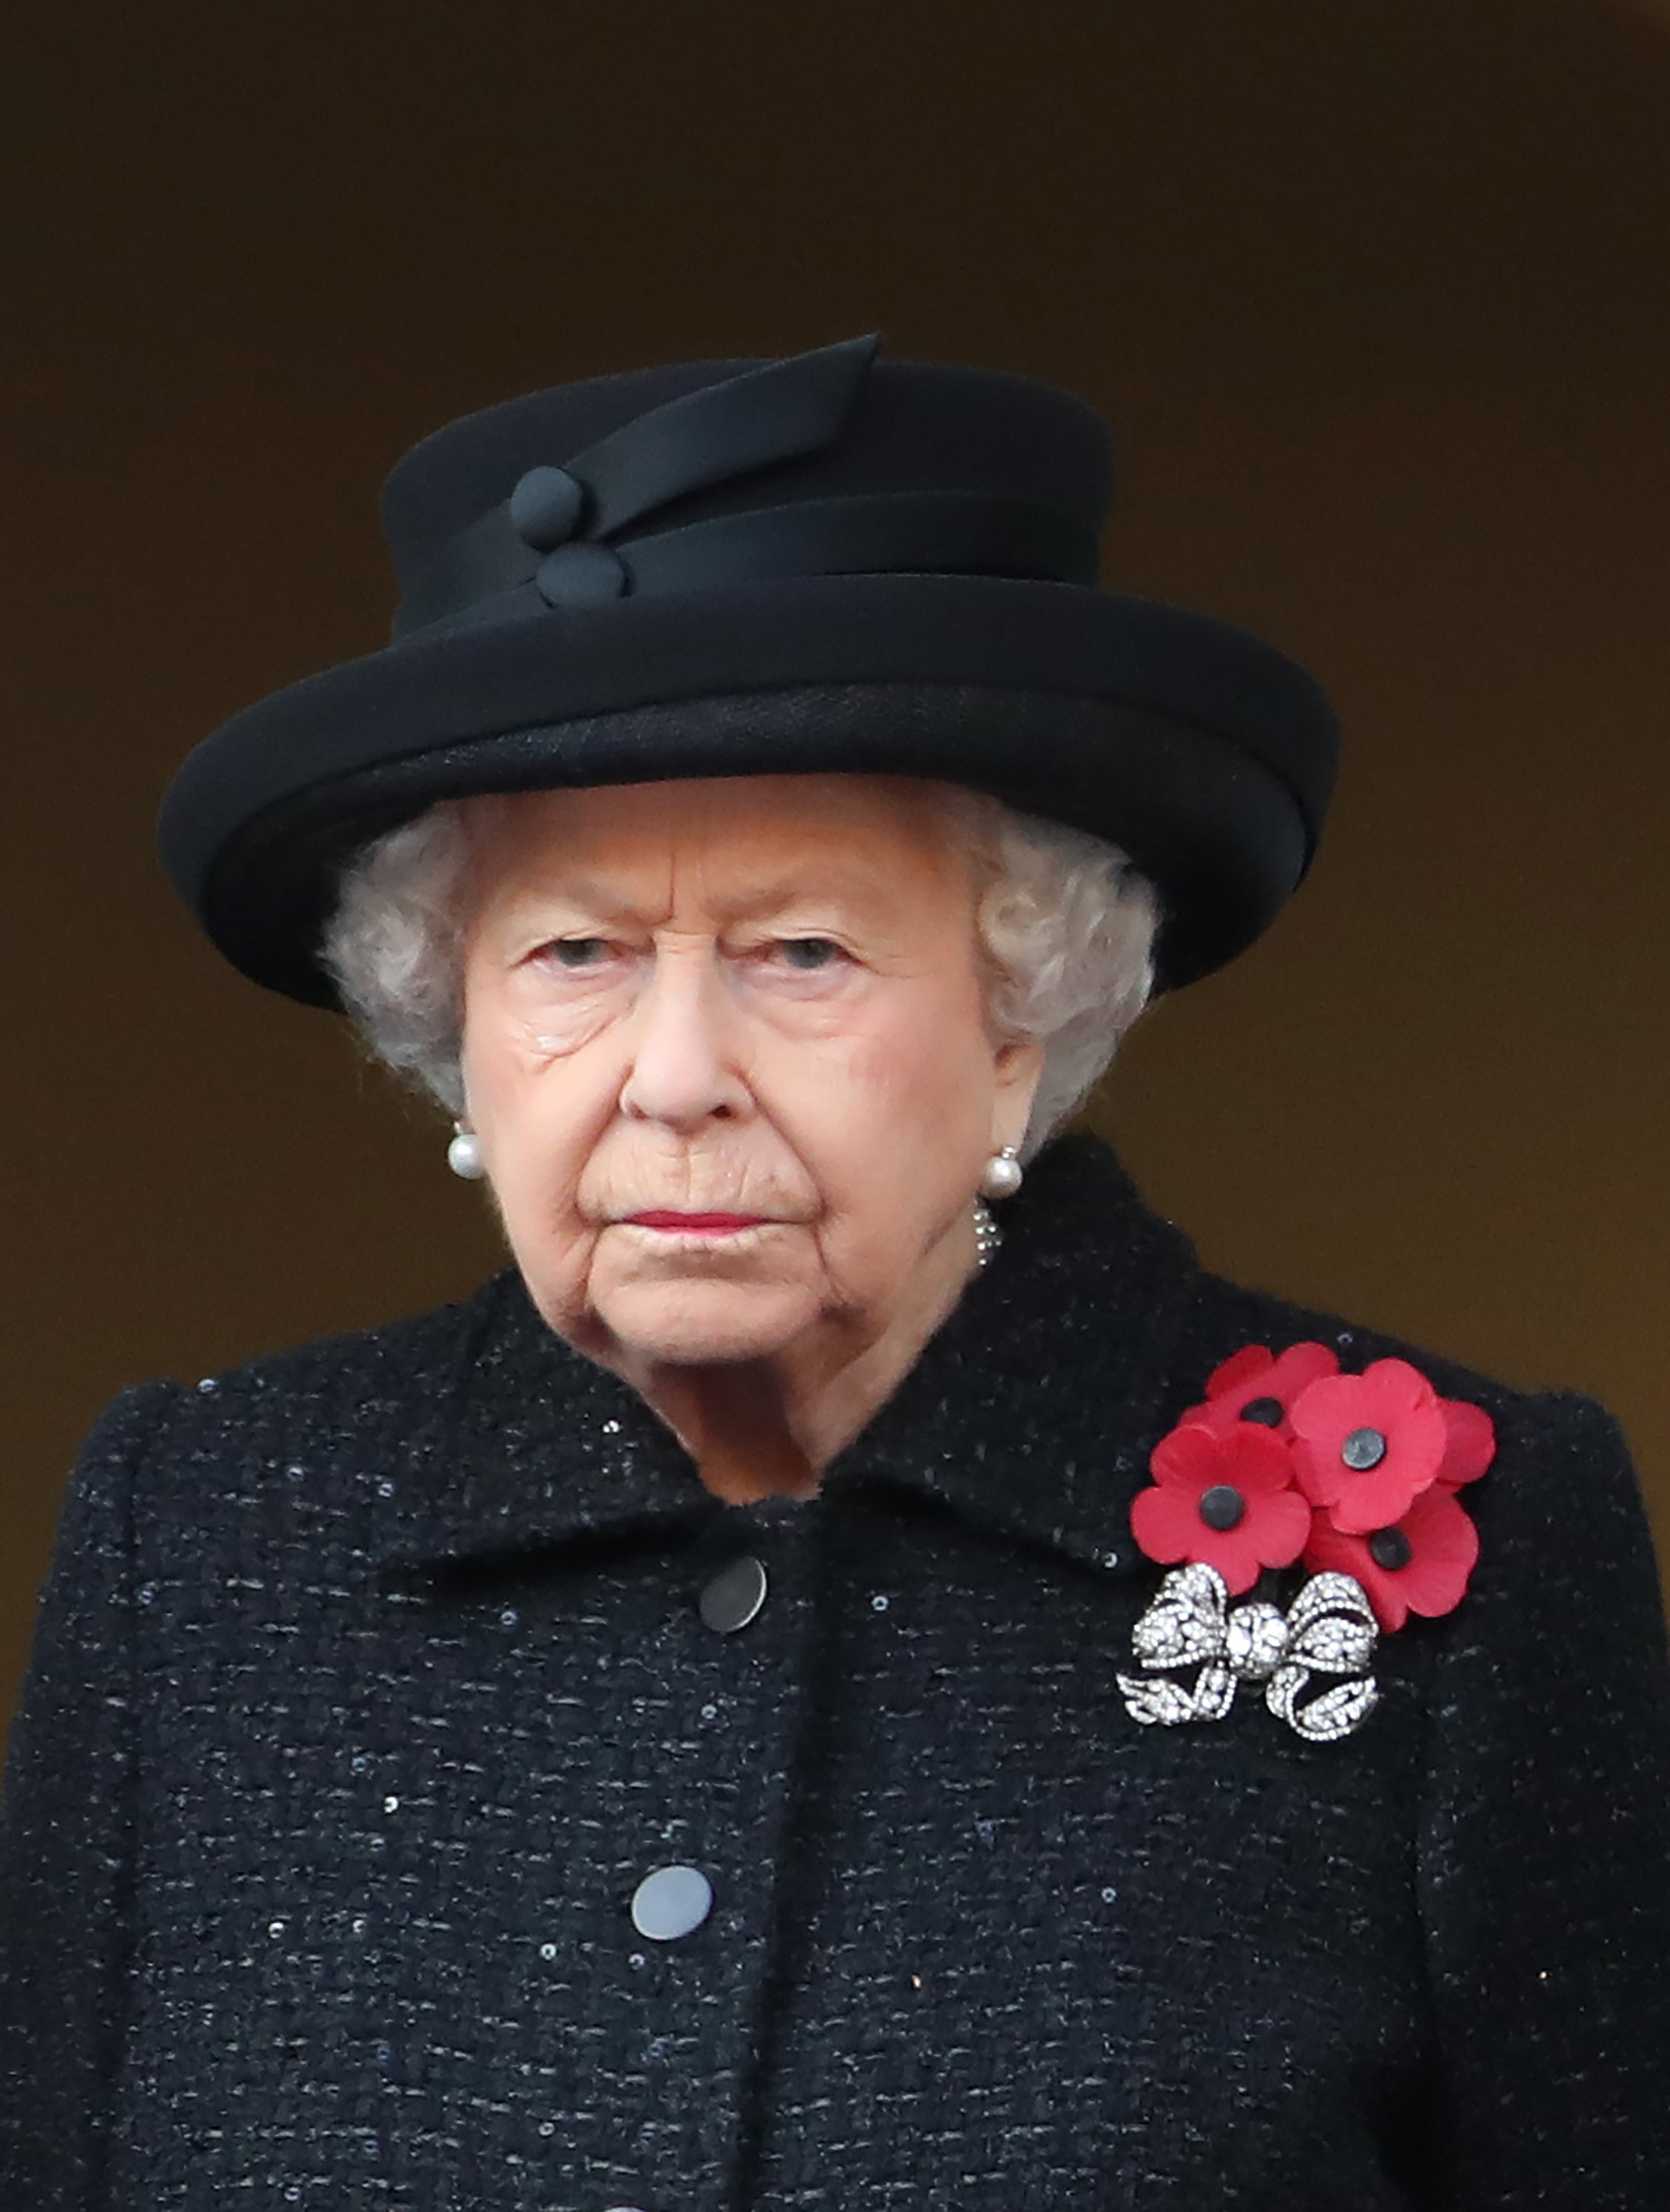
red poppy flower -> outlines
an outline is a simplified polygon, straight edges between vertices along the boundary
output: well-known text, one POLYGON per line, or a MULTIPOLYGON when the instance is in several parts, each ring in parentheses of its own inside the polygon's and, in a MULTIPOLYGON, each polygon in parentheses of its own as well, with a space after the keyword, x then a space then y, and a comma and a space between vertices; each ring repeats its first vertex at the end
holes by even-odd
POLYGON ((1339 1358, 1329 1348, 1319 1343, 1302 1341, 1276 1357, 1264 1346, 1248 1346, 1223 1362, 1207 1380, 1205 1403, 1188 1410, 1181 1420, 1224 1430, 1242 1420, 1290 1436, 1288 1419, 1292 1401, 1314 1381, 1339 1373, 1339 1358))
POLYGON ((1150 1463, 1156 1484, 1136 1496, 1130 1518, 1136 1542, 1145 1555, 1163 1564, 1204 1562, 1218 1570, 1232 1595, 1251 1589, 1262 1568, 1288 1565, 1299 1556, 1310 1529, 1310 1508, 1292 1486, 1292 1463, 1289 1449, 1266 1429, 1252 1423, 1224 1431, 1196 1423, 1175 1428, 1157 1445, 1150 1463))
POLYGON ((1432 1385, 1406 1362, 1391 1358, 1373 1363, 1361 1376, 1324 1376, 1303 1391, 1290 1409, 1294 1462, 1299 1487, 1344 1532, 1363 1534, 1400 1521, 1415 1498, 1434 1480, 1448 1446, 1448 1429, 1432 1385))
POLYGON ((1389 1632, 1400 1629, 1411 1612, 1430 1618, 1453 1610, 1465 1593, 1480 1548, 1475 1523, 1450 1490, 1435 1484, 1418 1496, 1398 1522, 1365 1534, 1343 1532, 1319 1512, 1303 1553, 1303 1565, 1313 1572, 1336 1571, 1354 1577, 1363 1587, 1382 1628, 1389 1632))
POLYGON ((1467 1401, 1438 1401, 1447 1430, 1446 1449, 1435 1479, 1438 1485, 1451 1491, 1477 1479, 1486 1471, 1493 1461, 1497 1447, 1494 1423, 1484 1409, 1467 1401))

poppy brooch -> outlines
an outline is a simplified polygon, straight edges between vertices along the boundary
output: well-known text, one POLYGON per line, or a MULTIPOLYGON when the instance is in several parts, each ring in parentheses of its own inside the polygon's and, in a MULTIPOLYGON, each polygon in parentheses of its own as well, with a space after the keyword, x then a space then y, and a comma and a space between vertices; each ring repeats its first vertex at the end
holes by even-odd
POLYGON ((1127 1709, 1139 1723, 1169 1725, 1224 1717, 1242 1684, 1261 1689, 1268 1710, 1310 1741, 1334 1741, 1357 1729, 1378 1700, 1370 1663, 1379 1632, 1400 1630, 1411 1613, 1436 1618, 1460 1604, 1479 1553, 1478 1532, 1457 1492, 1486 1471, 1497 1449, 1493 1423, 1479 1407, 1442 1398, 1412 1364, 1388 1358, 1348 1375, 1327 1346, 1303 1341, 1276 1355, 1264 1346, 1248 1346, 1218 1366, 1207 1382, 1205 1401, 1187 1411, 1151 1455, 1151 1484, 1133 1500, 1130 1522, 1139 1549, 1171 1571, 1133 1632, 1133 1655, 1143 1673, 1118 1678, 1127 1709), (1309 1571, 1285 1612, 1278 1601, 1283 1570, 1309 1571))

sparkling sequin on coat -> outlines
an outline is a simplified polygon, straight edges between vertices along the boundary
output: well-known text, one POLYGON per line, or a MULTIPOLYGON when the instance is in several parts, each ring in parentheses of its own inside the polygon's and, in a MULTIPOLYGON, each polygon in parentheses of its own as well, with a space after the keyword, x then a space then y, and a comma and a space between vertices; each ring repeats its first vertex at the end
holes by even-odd
MULTIPOLYGON (((1153 1444, 1237 1346, 1321 1338, 1354 1364, 1400 1348, 1210 1279, 1096 1145, 1053 1146, 1007 1212, 1005 1249, 811 1504, 722 1508, 633 1395, 553 1340, 509 1277, 460 1306, 185 1387, 156 1382, 118 1401, 90 1440, 68 1504, 10 1766, 0 1861, 0 2201, 9 2212, 1661 2212, 1670 2201, 1670 1681, 1649 1538, 1615 1426, 1581 1398, 1517 1395, 1421 1357, 1441 1391, 1485 1404, 1502 1436, 1498 1462, 1470 1496, 1484 1557, 1460 1607, 1382 1640, 1379 1706, 1350 1739, 1307 1744, 1249 1698, 1209 1727, 1139 1727, 1114 1680, 1160 1572, 1132 1546, 1126 1516, 1153 1444), (647 1874, 697 1869, 712 1908, 671 1941, 641 1934, 630 1908, 647 1874), (709 1626, 698 1599, 739 1553, 764 1565, 766 1599, 744 1626, 709 1626)), ((677 1926, 703 1910, 700 1882, 655 1892, 677 1926)), ((708 1610, 727 1620, 758 1579, 744 1570, 708 1610)))

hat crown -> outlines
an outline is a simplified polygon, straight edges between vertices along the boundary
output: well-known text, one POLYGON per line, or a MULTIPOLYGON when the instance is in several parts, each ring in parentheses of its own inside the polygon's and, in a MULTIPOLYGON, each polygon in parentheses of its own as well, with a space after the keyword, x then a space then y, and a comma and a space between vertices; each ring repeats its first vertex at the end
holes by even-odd
POLYGON ((1213 619, 1095 587, 1114 471, 1108 430, 1090 406, 1056 388, 987 368, 880 360, 869 337, 780 359, 695 362, 586 380, 531 394, 448 424, 408 453, 388 479, 384 516, 402 587, 394 644, 258 702, 196 749, 167 792, 158 829, 167 866, 213 939, 246 972, 303 1000, 331 1001, 319 945, 346 860, 371 838, 446 799, 580 784, 793 773, 912 775, 969 786, 1111 842, 1154 884, 1161 902, 1160 981, 1168 987, 1207 972, 1256 938, 1305 872, 1327 806, 1339 739, 1316 685, 1270 647, 1213 619))
MULTIPOLYGON (((1051 509, 1080 530, 1099 534, 1111 501, 1114 471, 1111 435, 1099 415, 1074 396, 1023 376, 955 365, 876 359, 864 368, 833 440, 817 449, 727 477, 665 502, 619 537, 817 499, 902 493, 956 493, 1051 509)), ((535 467, 564 467, 599 443, 680 398, 771 367, 768 360, 747 358, 689 362, 601 376, 542 390, 458 419, 428 436, 397 462, 385 485, 382 516, 394 566, 403 587, 420 577, 454 538, 509 498, 519 480, 535 467)))

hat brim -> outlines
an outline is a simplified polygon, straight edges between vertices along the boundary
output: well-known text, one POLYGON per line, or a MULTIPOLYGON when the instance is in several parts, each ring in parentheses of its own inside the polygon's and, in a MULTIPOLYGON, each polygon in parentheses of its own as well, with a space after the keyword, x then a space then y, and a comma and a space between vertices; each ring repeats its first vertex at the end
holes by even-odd
POLYGON ((336 1003, 316 954, 344 863, 363 842, 442 799, 486 792, 703 776, 840 772, 925 775, 981 789, 1118 843, 1161 895, 1160 987, 1171 989, 1217 969, 1255 939, 1301 879, 1314 852, 1333 785, 1338 735, 1325 696, 1305 673, 1261 641, 1208 617, 1137 599, 1071 586, 972 576, 891 574, 785 580, 425 632, 282 690, 237 716, 191 754, 164 799, 158 834, 167 872, 217 948, 253 981, 309 1004, 336 1003))

